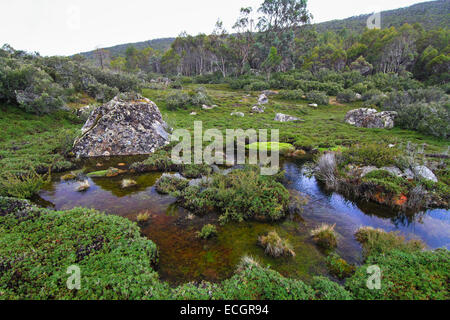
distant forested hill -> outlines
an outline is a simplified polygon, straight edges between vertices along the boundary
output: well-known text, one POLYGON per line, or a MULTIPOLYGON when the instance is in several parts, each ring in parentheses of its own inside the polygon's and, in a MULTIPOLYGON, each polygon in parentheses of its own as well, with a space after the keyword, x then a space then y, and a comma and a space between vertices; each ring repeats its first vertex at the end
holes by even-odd
MULTIPOLYGON (((114 46, 113 47, 105 48, 105 50, 108 50, 111 56, 115 57, 120 56, 124 56, 127 48, 130 46, 134 46, 137 49, 141 50, 150 47, 156 50, 162 51, 164 52, 169 49, 175 38, 162 38, 140 42, 134 43, 123 44, 114 46)), ((95 51, 90 51, 88 52, 80 53, 81 55, 91 59, 95 59, 95 51)))
MULTIPOLYGON (((425 29, 432 29, 442 27, 442 28, 449 27, 450 23, 450 0, 439 0, 416 4, 408 7, 387 11, 383 11, 381 15, 382 21, 382 28, 388 28, 393 26, 397 28, 406 23, 410 24, 419 23, 423 25, 425 29)), ((366 26, 367 20, 370 15, 368 14, 349 18, 342 20, 335 20, 322 23, 316 25, 317 32, 333 31, 337 31, 345 28, 354 31, 363 31, 366 26)))
MULTIPOLYGON (((408 7, 382 12, 382 28, 388 28, 392 26, 399 27, 406 23, 412 24, 419 23, 423 25, 425 29, 441 28, 447 28, 450 24, 450 0, 439 0, 416 4, 408 7)), ((338 31, 344 28, 354 31, 360 32, 364 31, 369 14, 352 17, 341 20, 335 20, 313 25, 318 32, 334 31, 338 31)), ((169 49, 175 38, 162 38, 143 42, 124 44, 104 49, 108 50, 112 57, 124 56, 126 50, 130 45, 140 50, 150 47, 156 50, 165 51, 169 49)), ((80 54, 86 57, 95 59, 95 52, 91 51, 80 54)))

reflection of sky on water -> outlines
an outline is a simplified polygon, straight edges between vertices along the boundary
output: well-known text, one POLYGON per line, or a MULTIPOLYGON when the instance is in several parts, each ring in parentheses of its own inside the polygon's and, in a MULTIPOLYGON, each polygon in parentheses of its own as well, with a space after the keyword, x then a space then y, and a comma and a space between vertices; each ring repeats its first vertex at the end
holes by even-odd
POLYGON ((392 211, 388 208, 370 203, 355 203, 346 199, 342 196, 336 193, 328 195, 323 192, 314 177, 309 177, 305 174, 305 170, 296 165, 288 162, 285 166, 287 176, 291 183, 290 187, 302 192, 310 197, 310 203, 305 207, 304 218, 317 223, 323 223, 336 224, 336 229, 343 237, 346 244, 352 247, 357 245, 351 243, 354 231, 361 226, 371 226, 375 228, 381 228, 387 231, 399 231, 408 238, 419 238, 425 241, 430 248, 450 247, 450 223, 449 210, 439 209, 434 209, 408 216, 402 213, 392 211))

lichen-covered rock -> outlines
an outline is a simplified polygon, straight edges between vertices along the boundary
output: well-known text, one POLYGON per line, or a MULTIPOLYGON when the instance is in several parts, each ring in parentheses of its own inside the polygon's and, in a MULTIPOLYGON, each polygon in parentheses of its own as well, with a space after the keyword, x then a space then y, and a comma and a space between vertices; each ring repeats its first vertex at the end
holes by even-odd
POLYGON ((261 94, 259 97, 258 102, 260 105, 267 104, 269 101, 268 97, 264 94, 261 94))
POLYGON ((434 173, 428 168, 425 166, 415 166, 413 169, 413 171, 416 177, 422 179, 429 180, 434 182, 438 182, 438 180, 434 173))
POLYGON ((215 108, 216 107, 218 106, 215 105, 211 106, 207 105, 203 104, 205 105, 202 105, 202 109, 205 110, 211 110, 215 108))
POLYGON ((149 154, 153 153, 157 149, 169 143, 169 136, 167 124, 163 120, 160 112, 155 103, 137 94, 120 94, 111 101, 96 109, 92 112, 82 130, 82 136, 75 141, 73 152, 79 158, 105 156, 119 156, 149 154))
POLYGON ((348 112, 345 118, 345 122, 349 124, 353 125, 357 127, 372 128, 385 128, 389 129, 394 127, 394 119, 398 112, 391 111, 387 111, 379 112, 375 109, 363 108, 355 109, 348 112))
POLYGON ((404 173, 398 168, 394 166, 389 166, 387 167, 383 167, 379 170, 383 170, 388 172, 393 175, 397 177, 403 177, 404 173))
POLYGON ((365 166, 359 169, 360 171, 360 177, 364 177, 365 176, 371 172, 376 170, 380 170, 377 167, 373 166, 365 166))
POLYGON ((253 106, 251 110, 254 113, 264 113, 265 109, 264 111, 264 107, 260 106, 253 106))
POLYGON ((282 122, 286 122, 301 121, 299 118, 284 114, 280 113, 277 113, 275 117, 274 121, 282 122))

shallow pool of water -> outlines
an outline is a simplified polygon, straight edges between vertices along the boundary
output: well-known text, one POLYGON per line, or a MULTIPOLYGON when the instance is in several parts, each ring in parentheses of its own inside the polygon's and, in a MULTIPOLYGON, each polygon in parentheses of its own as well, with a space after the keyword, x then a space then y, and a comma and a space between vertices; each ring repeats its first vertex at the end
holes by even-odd
MULTIPOLYGON (((230 277, 241 257, 246 254, 254 256, 264 264, 268 264, 284 275, 306 280, 315 275, 326 274, 325 256, 312 242, 309 235, 311 229, 322 223, 336 224, 339 243, 338 252, 345 258, 353 262, 359 262, 361 249, 353 237, 354 231, 361 226, 371 226, 389 231, 398 230, 409 238, 415 237, 424 240, 430 248, 444 247, 449 248, 450 242, 450 219, 447 210, 433 210, 409 216, 375 204, 353 202, 335 193, 325 193, 315 179, 307 176, 302 162, 285 162, 283 166, 286 171, 287 187, 305 194, 309 199, 302 216, 289 218, 282 222, 273 224, 256 222, 231 223, 218 228, 218 237, 210 240, 198 240, 195 233, 208 223, 217 223, 217 216, 213 214, 197 217, 176 205, 174 197, 158 194, 153 187, 161 173, 154 173, 137 175, 127 174, 111 178, 89 178, 91 188, 82 194, 76 191, 76 182, 60 181, 60 175, 54 177, 54 181, 41 192, 42 204, 60 210, 82 207, 91 208, 135 220, 137 215, 142 212, 149 212, 151 216, 150 224, 142 229, 143 234, 156 243, 160 250, 160 261, 158 271, 162 279, 175 284, 200 280, 218 281, 230 277), (293 245, 296 252, 296 257, 275 259, 266 256, 262 248, 257 245, 258 236, 266 233, 276 229, 280 236, 288 238, 293 245), (131 178, 137 181, 138 186, 128 189, 122 189, 120 185, 123 178, 131 178)), ((120 162, 131 163, 137 159, 123 158, 111 158, 102 161, 98 160, 83 163, 86 172, 101 170, 113 166, 117 167, 120 162)))

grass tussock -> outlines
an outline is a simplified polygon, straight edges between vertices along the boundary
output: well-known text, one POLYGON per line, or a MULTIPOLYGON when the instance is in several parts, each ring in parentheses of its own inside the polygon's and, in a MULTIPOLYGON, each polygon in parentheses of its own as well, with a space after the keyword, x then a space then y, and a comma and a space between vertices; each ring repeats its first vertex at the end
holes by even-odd
POLYGON ((265 249, 265 253, 271 256, 275 257, 288 256, 294 256, 295 258, 296 254, 292 246, 287 239, 282 239, 276 231, 270 231, 267 235, 259 237, 258 241, 259 245, 265 249))
POLYGON ((337 237, 336 233, 334 229, 336 225, 330 225, 324 224, 319 227, 311 231, 311 235, 316 244, 320 247, 327 250, 333 249, 337 247, 337 237))
POLYGON ((136 220, 137 221, 139 225, 144 225, 148 223, 151 217, 150 213, 146 211, 144 212, 142 212, 137 215, 136 220))
POLYGON ((217 235, 217 229, 214 225, 210 224, 208 224, 202 227, 201 231, 197 232, 197 237, 201 239, 208 239, 213 237, 217 235))
POLYGON ((18 198, 29 199, 38 193, 45 183, 48 182, 48 176, 42 175, 37 174, 35 170, 33 169, 22 175, 18 175, 11 173, 7 172, 0 176, 0 196, 9 196, 18 198))

